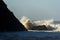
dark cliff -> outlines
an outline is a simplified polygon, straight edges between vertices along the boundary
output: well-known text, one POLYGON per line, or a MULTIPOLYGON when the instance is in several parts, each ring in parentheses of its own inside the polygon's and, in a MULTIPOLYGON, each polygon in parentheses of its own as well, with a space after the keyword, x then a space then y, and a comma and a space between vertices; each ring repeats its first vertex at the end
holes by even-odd
POLYGON ((14 31, 26 31, 25 27, 20 23, 18 19, 14 16, 13 12, 10 11, 7 7, 7 5, 2 1, 4 0, 0 0, 0 32, 4 32, 7 31, 7 32, 14 31))

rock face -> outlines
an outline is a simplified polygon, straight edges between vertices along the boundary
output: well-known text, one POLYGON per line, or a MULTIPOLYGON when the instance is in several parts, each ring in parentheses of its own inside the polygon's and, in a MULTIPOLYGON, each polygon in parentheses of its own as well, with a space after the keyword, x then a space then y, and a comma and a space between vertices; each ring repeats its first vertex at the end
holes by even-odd
POLYGON ((0 32, 2 32, 9 31, 7 32, 12 31, 26 31, 26 29, 24 27, 14 15, 7 7, 7 5, 2 1, 4 0, 0 0, 0 32))
POLYGON ((41 25, 37 26, 33 26, 32 30, 48 30, 48 28, 44 25, 41 25))

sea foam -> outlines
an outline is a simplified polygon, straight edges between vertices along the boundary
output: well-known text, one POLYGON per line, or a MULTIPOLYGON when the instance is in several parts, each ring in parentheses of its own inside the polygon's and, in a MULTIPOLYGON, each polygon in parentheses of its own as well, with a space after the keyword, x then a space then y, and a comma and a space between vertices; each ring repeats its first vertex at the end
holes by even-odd
POLYGON ((38 28, 37 26, 41 25, 45 25, 48 29, 53 29, 55 31, 60 31, 60 24, 55 24, 53 19, 47 20, 41 20, 33 21, 28 18, 29 17, 23 16, 20 20, 20 22, 24 25, 26 29, 31 30, 31 28, 34 28, 36 26, 38 28))

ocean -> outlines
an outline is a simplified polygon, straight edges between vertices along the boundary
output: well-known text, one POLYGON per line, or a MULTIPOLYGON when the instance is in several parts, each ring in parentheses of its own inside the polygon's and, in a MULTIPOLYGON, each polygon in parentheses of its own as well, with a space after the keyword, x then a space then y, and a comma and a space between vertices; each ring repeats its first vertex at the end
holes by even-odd
MULTIPOLYGON (((51 28, 55 28, 53 30, 33 30, 23 31, 19 32, 21 31, 17 32, 0 32, 0 40, 60 40, 60 21, 56 21, 52 19, 48 20, 32 20, 27 17, 25 17, 25 16, 21 18, 20 21, 26 28, 29 27, 31 27, 32 26, 32 28, 35 28, 33 26, 43 25, 49 26, 48 25, 52 26, 51 27, 49 27, 46 28, 50 29, 48 28, 52 29, 50 28, 53 27, 51 28), (31 25, 29 24, 33 24, 31 25)), ((37 28, 38 28, 38 27, 37 26, 37 28)))
MULTIPOLYGON (((30 29, 34 29, 34 28, 38 30, 40 28, 37 26, 44 25, 49 29, 54 29, 50 31, 60 31, 60 21, 57 21, 53 19, 43 20, 32 20, 29 18, 25 16, 23 16, 20 20, 21 23, 29 30, 30 29)), ((43 28, 43 30, 44 30, 44 29, 43 28)))
POLYGON ((60 40, 60 32, 38 32, 28 31, 24 31, 22 32, 0 32, 0 40, 60 40))

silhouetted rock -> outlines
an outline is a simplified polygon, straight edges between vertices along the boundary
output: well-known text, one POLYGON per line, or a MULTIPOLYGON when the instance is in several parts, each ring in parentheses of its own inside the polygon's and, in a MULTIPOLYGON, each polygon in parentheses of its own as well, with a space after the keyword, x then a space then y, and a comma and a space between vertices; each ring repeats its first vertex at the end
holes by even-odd
POLYGON ((26 31, 25 27, 24 27, 14 15, 7 7, 7 5, 2 1, 4 0, 0 0, 0 32, 11 31, 26 31))
POLYGON ((32 30, 48 30, 48 28, 44 25, 41 25, 37 26, 33 26, 32 30))

